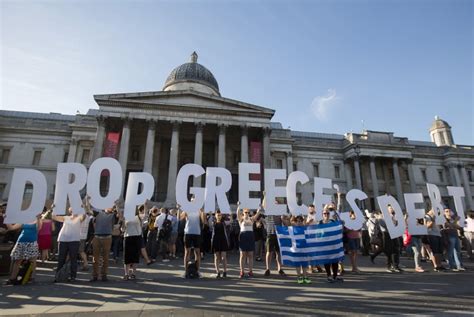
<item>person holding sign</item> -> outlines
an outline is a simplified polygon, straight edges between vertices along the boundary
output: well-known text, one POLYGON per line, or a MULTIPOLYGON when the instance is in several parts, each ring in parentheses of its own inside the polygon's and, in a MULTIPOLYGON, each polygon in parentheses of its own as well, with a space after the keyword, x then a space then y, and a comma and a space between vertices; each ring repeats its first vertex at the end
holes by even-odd
POLYGON ((434 210, 430 209, 425 216, 424 223, 428 230, 428 239, 429 243, 432 253, 431 259, 436 272, 447 270, 441 265, 441 257, 443 253, 443 242, 441 236, 440 226, 436 224, 436 216, 434 210))
MULTIPOLYGON (((329 263, 324 264, 325 269, 328 283, 341 282, 343 282, 343 278, 341 278, 338 274, 338 268, 339 262, 336 260, 335 262, 329 263)), ((323 213, 323 219, 318 223, 321 224, 325 224, 336 221, 335 219, 331 218, 331 214, 330 209, 334 210, 334 204, 331 203, 324 206, 323 213)))
POLYGON ((253 225, 260 213, 260 209, 257 210, 256 214, 252 217, 250 217, 250 210, 246 208, 242 212, 240 209, 240 200, 237 204, 237 213, 240 226, 240 235, 239 240, 240 254, 240 258, 239 262, 240 266, 240 278, 243 278, 245 275, 245 262, 249 263, 248 264, 248 277, 253 277, 253 255, 255 248, 255 242, 254 238, 253 225))
POLYGON ((201 259, 201 254, 200 250, 201 242, 201 229, 203 224, 207 221, 204 209, 200 209, 199 213, 188 213, 184 211, 180 212, 180 207, 181 206, 177 205, 178 210, 180 219, 185 219, 186 221, 184 232, 184 243, 185 247, 184 264, 185 272, 182 277, 187 279, 187 270, 188 262, 191 256, 191 250, 194 249, 195 261, 195 265, 197 270, 197 274, 200 278, 202 276, 199 271, 201 259))
MULTIPOLYGON (((81 225, 86 216, 85 214, 79 215, 74 213, 71 206, 67 211, 66 215, 62 216, 53 215, 53 220, 64 223, 63 224, 58 235, 58 264, 56 272, 57 277, 66 262, 67 258, 69 258, 70 264, 70 276, 67 278, 69 282, 74 282, 77 275, 77 258, 79 251, 81 232, 81 225)), ((59 282, 56 278, 54 282, 59 282)), ((50 208, 54 209, 54 205, 50 208)))
POLYGON ((137 206, 136 210, 135 217, 130 220, 126 220, 123 227, 124 235, 124 275, 123 280, 136 279, 136 269, 140 259, 140 253, 142 245, 142 221, 140 217, 140 210, 137 206))
POLYGON ((216 218, 215 222, 213 223, 212 238, 211 237, 212 245, 212 250, 214 253, 214 261, 216 272, 216 278, 220 278, 221 276, 219 267, 221 262, 223 265, 223 270, 222 277, 225 278, 227 277, 227 258, 226 253, 229 249, 229 239, 225 223, 224 223, 221 211, 217 210, 215 214, 216 218))
POLYGON ((447 241, 448 250, 448 257, 449 267, 453 272, 461 271, 465 271, 461 259, 460 241, 458 237, 458 229, 462 228, 458 224, 459 217, 455 215, 453 211, 448 208, 444 210, 445 221, 442 232, 447 241))
MULTIPOLYGON (((298 266, 296 267, 297 277, 297 283, 300 284, 309 284, 312 282, 311 281, 308 276, 308 267, 304 266, 298 266)), ((292 226, 304 226, 304 219, 302 215, 297 215, 299 216, 292 216, 290 221, 292 226)))
POLYGON ((21 232, 10 254, 12 260, 14 261, 11 273, 10 278, 6 283, 8 285, 14 285, 18 284, 17 278, 20 270, 21 263, 26 260, 31 264, 31 274, 29 280, 33 283, 36 269, 36 261, 39 254, 39 250, 37 242, 37 234, 42 225, 41 214, 38 214, 35 222, 28 224, 7 224, 8 231, 12 231, 21 229, 21 232))

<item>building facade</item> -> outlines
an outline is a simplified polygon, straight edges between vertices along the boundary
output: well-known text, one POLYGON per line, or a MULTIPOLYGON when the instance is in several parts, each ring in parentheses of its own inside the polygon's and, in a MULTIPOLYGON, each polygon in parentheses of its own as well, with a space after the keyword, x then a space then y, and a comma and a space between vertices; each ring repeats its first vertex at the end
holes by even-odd
MULTIPOLYGON (((342 135, 285 130, 280 123, 271 121, 275 110, 222 97, 216 80, 210 71, 197 62, 197 53, 192 53, 190 62, 176 67, 168 77, 162 91, 99 95, 93 96, 99 109, 91 109, 85 114, 70 115, 23 112, 0 110, 0 198, 7 199, 14 168, 32 168, 42 171, 47 179, 49 196, 53 198, 57 164, 63 162, 78 162, 87 165, 102 156, 114 157, 119 161, 124 171, 131 172, 142 171, 151 173, 156 181, 153 200, 162 205, 173 206, 176 199, 175 191, 176 177, 180 167, 188 163, 196 163, 206 167, 215 166, 229 168, 234 182, 229 193, 230 204, 238 201, 238 162, 258 162, 264 168, 284 168, 289 173, 295 170, 303 171, 312 179, 316 177, 332 178, 344 193, 353 188, 358 188, 369 194, 365 206, 370 209, 377 208, 374 198, 385 193, 395 196, 403 206, 403 193, 421 192, 427 200, 426 182, 438 185, 445 204, 454 207, 445 186, 462 186, 465 191, 465 208, 473 209, 474 177, 474 145, 456 145, 449 124, 437 117, 429 130, 432 142, 416 141, 394 135, 390 132, 366 131, 342 135)), ((301 202, 308 204, 313 201, 313 181, 297 189, 301 202)), ((204 179, 193 179, 194 185, 204 185, 204 179)), ((107 178, 105 177, 101 188, 107 189, 107 178)), ((25 196, 33 190, 27 186, 25 196)), ((127 183, 127 172, 122 183, 127 183)))

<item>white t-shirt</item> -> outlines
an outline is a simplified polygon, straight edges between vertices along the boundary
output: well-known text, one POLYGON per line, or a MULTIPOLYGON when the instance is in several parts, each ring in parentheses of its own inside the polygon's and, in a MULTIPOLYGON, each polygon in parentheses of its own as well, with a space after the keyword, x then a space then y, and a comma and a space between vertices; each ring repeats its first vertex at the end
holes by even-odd
POLYGON ((125 228, 124 237, 135 236, 140 236, 142 233, 142 225, 140 220, 137 215, 131 220, 129 220, 125 222, 125 228))
POLYGON ((81 238, 81 217, 75 217, 73 220, 72 216, 64 216, 64 220, 63 225, 58 235, 58 242, 79 242, 81 238))
POLYGON ((186 222, 184 230, 184 233, 187 234, 200 235, 201 233, 200 214, 198 213, 196 214, 188 214, 186 218, 186 222))

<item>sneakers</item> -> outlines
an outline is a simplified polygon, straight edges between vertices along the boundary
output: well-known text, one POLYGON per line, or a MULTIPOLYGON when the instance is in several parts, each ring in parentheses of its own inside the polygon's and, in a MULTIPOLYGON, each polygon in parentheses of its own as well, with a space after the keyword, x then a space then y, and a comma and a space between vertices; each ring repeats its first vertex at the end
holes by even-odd
POLYGON ((265 269, 264 276, 268 277, 269 275, 270 277, 270 271, 268 268, 266 271, 265 269))
POLYGON ((334 283, 335 281, 333 277, 327 277, 327 282, 330 283, 334 283))
POLYGON ((125 275, 121 278, 126 281, 127 280, 129 280, 129 275, 125 275))
POLYGON ((254 275, 252 271, 249 271, 248 273, 248 277, 254 277, 254 275))
POLYGON ((297 283, 299 284, 303 284, 304 282, 304 278, 300 276, 297 278, 297 283))
POLYGON ((262 259, 261 257, 257 257, 256 260, 257 261, 259 262, 263 260, 262 259))
POLYGON ((198 271, 197 274, 198 274, 198 278, 202 278, 203 277, 201 273, 201 272, 198 271))
POLYGON ((419 267, 417 267, 416 266, 415 271, 421 273, 425 272, 423 268, 419 267))
POLYGON ((242 278, 240 279, 244 278, 244 273, 242 270, 239 275, 239 278, 242 278))
POLYGON ((223 279, 224 278, 227 278, 227 273, 225 270, 222 274, 223 279))
POLYGON ((465 271, 467 270, 463 267, 459 267, 458 270, 461 271, 465 271))
POLYGON ((304 284, 311 284, 311 280, 307 277, 304 277, 303 280, 304 284))
POLYGON ((278 272, 280 276, 286 276, 286 274, 281 268, 278 272))
POLYGON ((171 261, 168 259, 164 259, 163 258, 162 262, 166 263, 171 261))
POLYGON ((11 280, 13 279, 8 279, 5 283, 5 285, 18 285, 18 283, 15 279, 11 280))
POLYGON ((183 273, 180 277, 184 279, 188 278, 187 277, 186 273, 183 273))
POLYGON ((388 273, 393 273, 393 271, 394 273, 393 268, 387 268, 386 271, 388 273))
POLYGON ((343 282, 344 280, 342 277, 338 276, 337 276, 335 280, 337 282, 343 282))

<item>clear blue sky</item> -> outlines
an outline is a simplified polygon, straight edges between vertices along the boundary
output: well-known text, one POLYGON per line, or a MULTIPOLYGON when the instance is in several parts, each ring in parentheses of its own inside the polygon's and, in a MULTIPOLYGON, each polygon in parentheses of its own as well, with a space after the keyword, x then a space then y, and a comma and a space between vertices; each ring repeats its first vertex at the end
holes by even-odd
POLYGON ((453 126, 455 143, 474 145, 473 64, 473 4, 470 0, 390 1, 168 1, 5 1, 1 2, 1 108, 25 111, 73 113, 97 107, 93 99, 94 94, 161 90, 167 76, 173 68, 187 61, 195 49, 199 55, 199 62, 212 71, 219 83, 222 96, 276 109, 274 120, 294 130, 334 133, 360 132, 362 128, 393 132, 397 135, 417 140, 429 140, 429 128, 436 114, 453 126))

